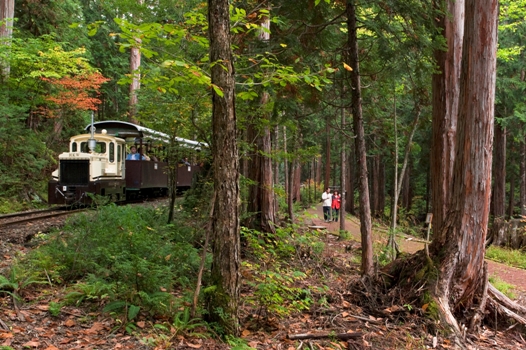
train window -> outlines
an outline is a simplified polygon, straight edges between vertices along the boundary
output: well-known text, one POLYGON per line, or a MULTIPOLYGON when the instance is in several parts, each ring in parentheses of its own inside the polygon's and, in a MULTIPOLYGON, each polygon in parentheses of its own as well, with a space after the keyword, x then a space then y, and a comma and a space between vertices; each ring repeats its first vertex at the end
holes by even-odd
POLYGON ((119 145, 117 145, 117 162, 121 162, 121 146, 119 145))
POLYGON ((113 163, 115 160, 115 144, 114 142, 110 142, 109 151, 109 159, 110 163, 113 163))
POLYGON ((71 152, 77 152, 77 143, 75 142, 73 142, 71 146, 71 152))
MULTIPOLYGON (((96 145, 94 152, 97 153, 106 153, 106 143, 104 142, 97 142, 96 145)), ((88 147, 88 143, 86 142, 82 142, 80 146, 81 152, 86 153, 90 153, 90 151, 88 147)))

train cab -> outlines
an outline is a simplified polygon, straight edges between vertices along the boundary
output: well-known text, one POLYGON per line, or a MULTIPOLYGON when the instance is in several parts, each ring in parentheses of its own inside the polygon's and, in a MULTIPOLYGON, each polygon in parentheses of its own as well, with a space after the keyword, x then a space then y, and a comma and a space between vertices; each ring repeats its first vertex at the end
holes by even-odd
POLYGON ((94 135, 88 134, 77 135, 70 138, 69 150, 59 155, 59 167, 54 171, 48 184, 48 203, 65 205, 88 204, 92 202, 92 198, 88 194, 96 194, 109 197, 115 201, 126 200, 125 165, 125 140, 108 134, 106 130, 102 130, 99 134, 94 135))

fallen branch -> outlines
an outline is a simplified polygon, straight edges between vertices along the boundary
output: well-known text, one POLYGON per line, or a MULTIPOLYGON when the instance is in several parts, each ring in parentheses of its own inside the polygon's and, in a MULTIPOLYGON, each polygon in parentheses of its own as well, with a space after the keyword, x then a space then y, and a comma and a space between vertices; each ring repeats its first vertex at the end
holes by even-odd
POLYGON ((337 338, 341 340, 357 339, 363 336, 363 332, 341 333, 332 333, 319 333, 313 334, 315 333, 292 334, 287 335, 287 338, 293 340, 314 339, 337 338))
POLYGON ((488 288, 488 292, 491 297, 499 304, 514 312, 522 315, 526 315, 526 308, 514 302, 505 295, 495 288, 493 285, 489 284, 488 288))
POLYGON ((492 298, 489 298, 488 301, 497 311, 506 316, 514 320, 523 325, 526 325, 526 319, 501 304, 497 301, 492 298))

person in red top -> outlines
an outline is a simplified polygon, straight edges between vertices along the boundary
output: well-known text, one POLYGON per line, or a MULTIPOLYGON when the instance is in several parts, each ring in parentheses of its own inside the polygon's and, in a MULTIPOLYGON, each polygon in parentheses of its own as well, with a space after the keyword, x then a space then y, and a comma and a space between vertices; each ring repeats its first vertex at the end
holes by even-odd
POLYGON ((332 199, 332 215, 333 221, 337 222, 341 205, 341 196, 338 191, 334 191, 332 199))

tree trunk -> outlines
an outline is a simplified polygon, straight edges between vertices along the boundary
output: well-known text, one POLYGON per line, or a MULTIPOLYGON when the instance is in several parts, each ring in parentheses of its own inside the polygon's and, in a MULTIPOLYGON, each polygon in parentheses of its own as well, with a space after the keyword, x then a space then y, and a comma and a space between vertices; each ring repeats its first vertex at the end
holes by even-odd
MULTIPOLYGON (((0 45, 9 45, 12 37, 15 0, 2 0, 0 3, 0 45)), ((3 79, 0 79, 1 81, 8 77, 10 72, 10 65, 6 62, 0 62, 0 66, 3 79)))
POLYGON ((211 285, 215 286, 215 290, 209 294, 207 299, 208 321, 217 323, 228 334, 239 336, 239 318, 238 309, 239 301, 240 271, 239 179, 239 170, 235 105, 235 95, 234 62, 231 50, 229 4, 229 0, 208 0, 209 35, 210 45, 210 61, 218 64, 212 65, 211 74, 211 83, 222 91, 222 97, 212 88, 212 133, 213 177, 216 196, 213 215, 211 219, 211 233, 213 260, 211 270, 211 285))
POLYGON ((351 80, 351 85, 350 89, 352 97, 353 128, 356 135, 355 144, 355 149, 359 172, 359 194, 360 224, 362 253, 361 269, 362 275, 369 276, 373 274, 372 226, 368 184, 367 164, 365 140, 365 132, 363 123, 360 72, 359 67, 356 12, 354 0, 347 0, 346 8, 348 32, 349 65, 354 69, 350 72, 351 80))
POLYGON ((444 222, 439 235, 447 238, 435 256, 440 261, 439 276, 434 292, 434 296, 445 322, 453 327, 460 335, 460 329, 456 317, 461 318, 463 322, 480 316, 479 312, 485 308, 482 292, 486 287, 487 279, 484 260, 486 235, 488 226, 491 188, 492 150, 496 65, 498 0, 466 0, 465 24, 461 73, 458 119, 457 156, 454 164, 451 199, 444 222))
POLYGON ((400 203, 402 209, 403 207, 406 214, 410 211, 411 199, 411 192, 412 194, 411 187, 410 177, 411 171, 411 165, 409 165, 404 174, 402 181, 402 189, 400 199, 400 203))
MULTIPOLYGON (((355 167, 353 152, 351 151, 348 155, 348 163, 347 161, 348 169, 348 177, 346 191, 346 211, 352 215, 356 215, 355 208, 354 197, 355 167)), ((352 150, 352 143, 350 147, 352 150)))
MULTIPOLYGON (((261 129, 252 122, 248 127, 248 138, 249 142, 253 142, 253 148, 248 161, 249 165, 248 170, 248 178, 253 181, 249 188, 248 206, 247 211, 252 215, 247 219, 246 226, 260 230, 267 233, 275 233, 275 228, 273 224, 276 220, 274 202, 272 161, 267 155, 271 153, 271 138, 270 129, 267 124, 261 129)), ((268 99, 268 94, 264 94, 268 99)))
MULTIPOLYGON (((396 257, 397 250, 395 238, 396 234, 396 229, 398 202, 402 188, 403 181, 409 160, 410 152, 413 138, 416 131, 421 113, 421 108, 418 102, 416 102, 415 111, 416 114, 405 146, 404 155, 404 160, 399 175, 398 172, 398 148, 395 144, 395 170, 394 175, 395 181, 391 220, 391 234, 389 238, 388 246, 392 248, 393 259, 397 258, 396 257)), ((395 143, 397 142, 396 129, 396 117, 395 120, 395 143)))
POLYGON ((292 185, 293 193, 293 197, 294 201, 298 202, 301 201, 301 164, 299 160, 295 158, 294 162, 294 166, 293 181, 292 185))
POLYGON ((520 215, 522 216, 526 215, 526 141, 522 140, 520 144, 520 185, 520 201, 519 199, 520 207, 520 215))
MULTIPOLYGON (((140 38, 140 32, 137 37, 135 37, 135 42, 137 43, 137 47, 132 47, 130 54, 130 72, 132 79, 129 90, 129 121, 137 124, 138 122, 136 118, 138 101, 137 91, 140 89, 140 81, 141 77, 139 71, 141 64, 141 53, 139 47, 143 41, 140 38)), ((141 5, 143 4, 144 0, 138 0, 138 4, 141 5)))
POLYGON ((321 185, 322 164, 322 159, 321 155, 317 157, 316 162, 316 183, 318 186, 321 185))
POLYGON ((505 216, 505 210, 506 178, 506 129, 497 123, 495 123, 494 152, 493 179, 492 202, 492 213, 494 218, 505 216))
POLYGON ((493 185, 491 201, 491 209, 493 221, 490 238, 493 244, 499 246, 504 243, 504 233, 507 226, 505 219, 505 213, 506 200, 505 196, 506 192, 506 129, 496 122, 494 126, 495 137, 494 135, 493 181, 493 185))
MULTIPOLYGON (((132 81, 130 85, 129 94, 129 121, 133 123, 138 123, 136 118, 138 101, 137 92, 140 87, 140 74, 138 71, 140 67, 141 63, 141 54, 139 48, 133 47, 132 46, 130 56, 130 73, 132 77, 132 81)), ((140 43, 140 39, 136 39, 137 42, 140 43)))
POLYGON ((512 218, 514 214, 515 194, 515 180, 516 178, 515 173, 512 173, 510 177, 510 187, 508 205, 508 211, 507 218, 510 219, 512 218))
MULTIPOLYGON (((271 158, 269 156, 272 150, 271 137, 271 129, 268 123, 271 115, 266 111, 270 96, 268 92, 263 91, 260 100, 260 109, 262 113, 249 127, 249 142, 254 141, 254 150, 251 157, 249 177, 253 182, 250 186, 248 202, 248 212, 254 215, 249 222, 249 227, 254 228, 266 233, 275 233, 276 213, 274 202, 273 179, 273 171, 271 158), (260 120, 265 121, 264 125, 256 125, 260 120)), ((270 39, 270 18, 265 16, 261 25, 268 30, 260 30, 258 38, 262 43, 267 43, 270 39)), ((263 3, 259 1, 262 6, 267 6, 263 3)))
MULTIPOLYGON (((346 200, 345 191, 347 187, 347 174, 346 167, 347 161, 346 156, 347 148, 346 144, 347 144, 345 136, 342 132, 340 135, 342 142, 340 154, 341 160, 340 183, 340 189, 339 193, 341 198, 339 218, 340 222, 340 230, 345 232, 345 204, 346 200)), ((346 129, 346 108, 341 108, 341 129, 344 130, 346 129)), ((342 86, 342 101, 344 96, 345 90, 345 86, 342 86)))
POLYGON ((331 139, 330 132, 329 115, 327 115, 326 118, 326 142, 325 171, 324 186, 324 190, 330 186, 331 164, 330 160, 331 154, 331 139))
POLYGON ((464 0, 448 0, 444 15, 437 19, 437 26, 442 29, 449 50, 436 49, 435 57, 440 73, 434 74, 432 78, 433 100, 433 107, 432 126, 433 130, 431 154, 431 182, 432 186, 431 190, 433 214, 433 241, 429 249, 436 252, 445 244, 447 238, 442 228, 451 196, 451 185, 453 181, 453 166, 455 159, 455 143, 457 128, 460 68, 463 42, 464 24, 464 0))
POLYGON ((385 186, 386 180, 386 171, 384 159, 384 155, 380 155, 380 159, 378 173, 378 197, 377 202, 378 210, 377 217, 382 218, 384 217, 384 211, 386 204, 386 190, 385 186))
POLYGON ((371 214, 372 217, 378 217, 378 190, 379 168, 379 163, 380 161, 378 153, 370 158, 371 167, 370 178, 370 192, 371 214))

